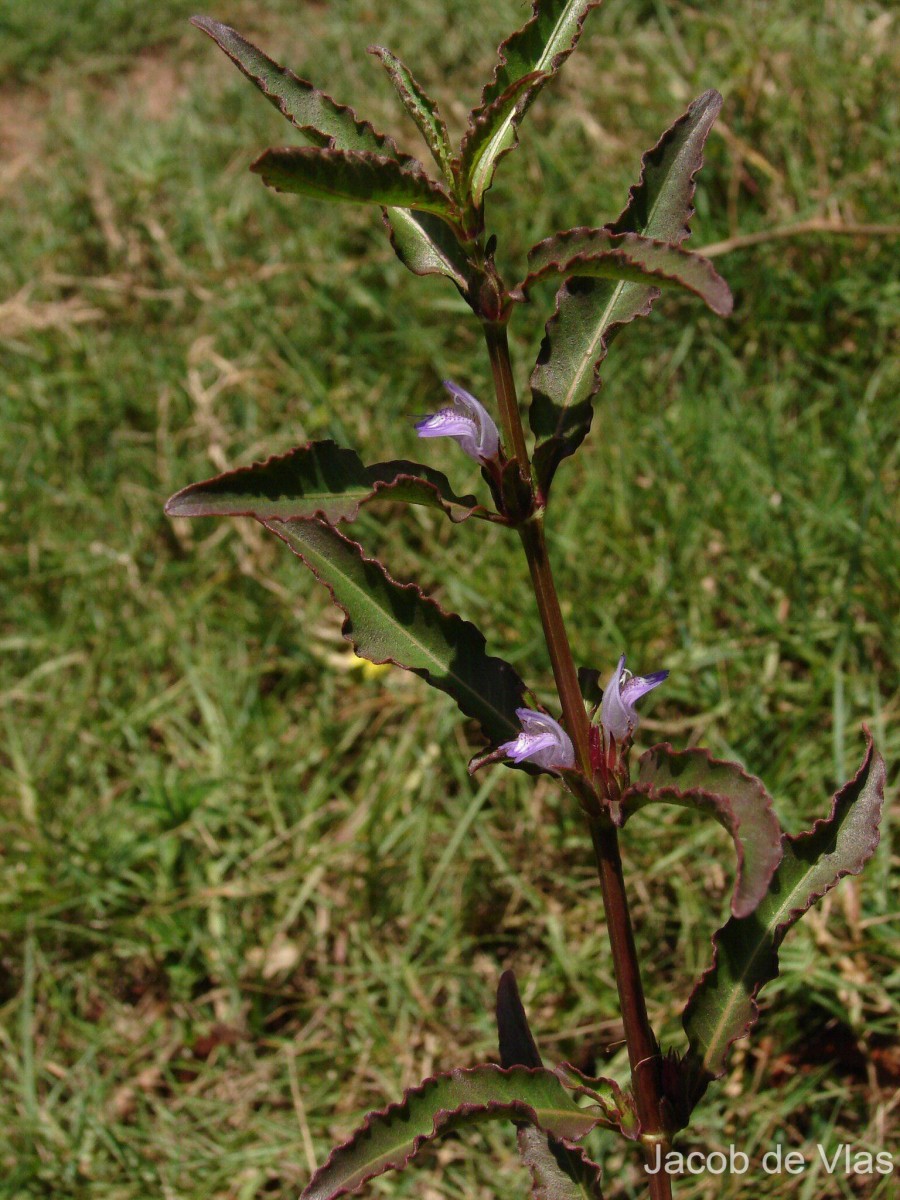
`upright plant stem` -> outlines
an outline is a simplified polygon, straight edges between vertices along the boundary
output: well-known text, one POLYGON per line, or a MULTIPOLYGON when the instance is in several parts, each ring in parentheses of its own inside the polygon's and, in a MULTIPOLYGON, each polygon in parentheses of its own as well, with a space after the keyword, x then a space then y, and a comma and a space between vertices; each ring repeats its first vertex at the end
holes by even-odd
POLYGON ((483 327, 489 355, 501 418, 508 445, 512 450, 523 480, 530 481, 531 475, 530 460, 527 449, 521 418, 519 413, 514 379, 512 373, 506 327, 504 323, 484 322, 483 327))
MULTIPOLYGON (((616 828, 607 819, 590 819, 591 833, 600 881, 643 1145, 648 1161, 655 1163, 658 1145, 665 1155, 669 1139, 662 1122, 659 1050, 648 1019, 626 893, 616 828)), ((546 546, 541 509, 517 527, 528 562, 562 710, 563 720, 575 747, 577 761, 587 778, 591 778, 589 725, 546 546)), ((484 329, 506 441, 513 450, 523 478, 531 481, 530 463, 514 385, 505 326, 485 322, 484 329)), ((648 1176, 651 1200, 671 1200, 671 1178, 663 1172, 648 1176)))

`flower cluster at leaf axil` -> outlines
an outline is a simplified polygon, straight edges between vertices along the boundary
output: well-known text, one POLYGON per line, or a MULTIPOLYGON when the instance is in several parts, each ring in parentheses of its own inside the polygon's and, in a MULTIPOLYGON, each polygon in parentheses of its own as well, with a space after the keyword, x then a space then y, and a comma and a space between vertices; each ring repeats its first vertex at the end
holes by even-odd
MULTIPOLYGON (((640 721, 635 705, 639 699, 664 681, 670 673, 666 670, 655 672, 647 676, 633 676, 625 668, 626 657, 623 653, 603 693, 599 722, 605 744, 622 746, 631 738, 640 721)), ((547 714, 532 709, 520 708, 515 712, 522 725, 522 731, 517 738, 498 747, 516 764, 527 761, 549 770, 569 769, 575 766, 575 753, 571 739, 559 723, 547 714)))

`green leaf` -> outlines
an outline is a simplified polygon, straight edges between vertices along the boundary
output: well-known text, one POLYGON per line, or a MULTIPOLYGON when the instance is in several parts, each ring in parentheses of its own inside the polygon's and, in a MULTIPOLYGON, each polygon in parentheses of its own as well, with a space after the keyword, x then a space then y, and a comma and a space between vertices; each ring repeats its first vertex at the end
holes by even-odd
POLYGON ((406 1093, 402 1102, 371 1114, 347 1142, 336 1148, 302 1194, 301 1200, 334 1200, 387 1170, 403 1168, 428 1141, 465 1125, 501 1119, 532 1124, 558 1137, 573 1140, 583 1137, 596 1123, 590 1109, 581 1109, 551 1071, 516 1067, 506 1070, 486 1063, 467 1070, 459 1069, 430 1078, 406 1093))
POLYGON ((556 1067, 556 1074, 566 1086, 572 1090, 574 1095, 587 1097, 604 1114, 600 1124, 606 1128, 615 1129, 630 1140, 636 1140, 639 1135, 639 1125, 633 1098, 630 1094, 626 1094, 614 1079, 586 1075, 571 1064, 564 1062, 556 1067))
POLYGON ((728 316, 732 309, 732 297, 725 280, 717 273, 709 260, 671 244, 631 233, 613 234, 605 229, 576 228, 541 241, 529 251, 529 274, 513 291, 514 298, 523 299, 528 290, 538 281, 554 275, 626 280, 654 287, 681 287, 700 297, 717 315, 728 316))
POLYGON ((451 167, 452 151, 446 124, 435 102, 427 95, 401 60, 385 47, 375 45, 369 47, 369 52, 380 59, 404 106, 417 126, 449 185, 453 186, 454 178, 451 167))
POLYGON ((781 829, 772 808, 771 798, 760 780, 746 773, 739 764, 712 758, 705 749, 677 751, 663 743, 646 752, 639 761, 638 782, 623 794, 621 802, 625 821, 634 812, 654 803, 667 803, 694 809, 711 816, 732 835, 739 866, 731 906, 734 917, 747 917, 763 899, 782 858, 781 829))
MULTIPOLYGON (((556 296, 556 310, 548 323, 531 381, 533 400, 529 419, 536 438, 534 469, 538 485, 546 496, 559 463, 577 450, 591 427, 593 398, 600 387, 599 370, 613 336, 634 318, 648 314, 659 293, 657 287, 633 282, 575 277, 563 284, 556 296)), ((678 245, 688 236, 696 174, 701 166, 703 145, 722 104, 721 95, 710 90, 698 98, 643 159, 640 183, 630 191, 628 204, 616 221, 606 227, 611 234, 632 233, 678 245)))
POLYGON ((399 259, 409 270, 418 275, 439 274, 450 278, 466 299, 473 294, 474 269, 455 234, 444 221, 426 212, 414 212, 402 208, 384 209, 384 216, 392 245, 399 259))
POLYGON ((455 614, 449 614, 413 584, 400 584, 393 580, 377 560, 365 557, 361 547, 324 522, 266 519, 262 523, 283 540, 328 588, 336 605, 346 614, 343 633, 359 655, 376 664, 392 663, 405 668, 451 696, 465 714, 478 720, 486 736, 495 743, 514 739, 521 730, 515 709, 524 705, 524 683, 509 663, 486 654, 484 637, 476 627, 455 614))
POLYGON ((787 932, 807 910, 844 876, 859 873, 876 849, 884 797, 885 767, 866 729, 867 745, 865 756, 856 776, 835 794, 829 818, 817 821, 809 832, 782 838, 783 859, 762 902, 751 915, 741 918, 733 917, 713 936, 714 960, 697 985, 682 1018, 690 1046, 687 1062, 693 1103, 700 1099, 709 1082, 724 1073, 729 1046, 750 1031, 758 1016, 757 996, 762 987, 778 975, 777 951, 787 932))
POLYGON ((502 156, 516 147, 515 130, 541 83, 551 77, 546 73, 532 72, 511 84, 509 88, 491 104, 471 115, 468 129, 461 142, 459 172, 464 193, 471 197, 476 206, 481 204, 482 197, 490 187, 496 166, 502 156))
POLYGON ((260 175, 264 183, 278 191, 301 194, 332 201, 363 202, 427 211, 451 221, 453 213, 451 202, 445 191, 420 168, 398 163, 393 159, 365 153, 308 147, 285 147, 266 150, 251 166, 251 171, 260 175))
MULTIPOLYGON (((578 1149, 570 1148, 555 1138, 532 1126, 520 1124, 516 1135, 520 1156, 529 1170, 532 1181, 532 1196, 540 1200, 603 1200, 600 1188, 600 1168, 578 1149)), ((500 978, 497 995, 496 1014, 501 1064, 504 1068, 518 1066, 541 1068, 542 1060, 530 1030, 513 971, 505 971, 500 978)))
POLYGON ((445 475, 426 466, 399 459, 366 467, 355 451, 340 447, 331 440, 311 443, 280 456, 188 486, 169 499, 165 509, 169 516, 251 516, 261 519, 304 519, 321 518, 331 523, 355 520, 362 505, 377 498, 440 508, 457 523, 471 516, 498 519, 471 496, 457 496, 445 475))
POLYGON ((696 174, 703 165, 703 147, 722 106, 722 96, 711 88, 692 102, 688 109, 662 136, 657 144, 643 156, 640 180, 630 190, 627 204, 617 219, 607 227, 614 233, 632 232, 678 245, 691 235, 689 221, 692 216, 696 174))
POLYGON ((533 1200, 603 1200, 600 1167, 588 1157, 580 1147, 571 1148, 532 1125, 522 1125, 517 1131, 517 1142, 520 1156, 530 1173, 533 1200))
MULTIPOLYGON (((204 17, 195 17, 193 23, 210 36, 242 71, 293 124, 307 141, 317 146, 331 149, 374 153, 420 170, 417 160, 400 152, 391 138, 375 130, 369 122, 360 120, 351 108, 337 103, 329 96, 271 59, 228 26, 204 17)), ((385 215, 394 248, 401 260, 416 274, 445 274, 464 292, 469 286, 470 268, 464 251, 448 228, 430 215, 398 208, 386 210, 385 215)))
POLYGON ((337 103, 329 96, 274 61, 230 27, 206 17, 197 16, 191 19, 193 24, 211 37, 225 53, 285 117, 312 143, 321 147, 373 153, 410 164, 416 163, 415 159, 400 153, 392 139, 376 131, 369 122, 360 120, 351 108, 337 103))
POLYGON ((591 9, 599 6, 599 0, 535 0, 530 20, 501 44, 498 50, 498 62, 492 79, 483 90, 480 105, 469 114, 469 136, 476 138, 480 147, 477 156, 469 152, 472 164, 466 176, 472 189, 475 202, 479 203, 490 184, 497 161, 517 144, 517 128, 523 116, 543 87, 560 69, 577 44, 587 15, 591 9), (527 76, 530 80, 519 93, 517 87, 527 76))

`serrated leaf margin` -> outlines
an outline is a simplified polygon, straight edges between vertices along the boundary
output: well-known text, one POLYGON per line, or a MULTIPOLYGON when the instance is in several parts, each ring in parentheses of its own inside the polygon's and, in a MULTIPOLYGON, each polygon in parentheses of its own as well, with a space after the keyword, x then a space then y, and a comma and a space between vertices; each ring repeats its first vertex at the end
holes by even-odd
POLYGON ((781 830, 770 795, 760 779, 746 771, 739 763, 716 758, 706 749, 696 747, 678 751, 667 742, 650 747, 641 757, 638 764, 638 780, 627 788, 622 796, 623 824, 636 812, 654 803, 669 803, 687 807, 696 807, 705 815, 712 815, 729 833, 733 841, 737 862, 736 880, 731 902, 732 913, 738 918, 750 915, 766 893, 770 882, 782 859, 782 841, 781 830), (682 761, 701 760, 712 768, 725 768, 758 795, 770 842, 763 871, 752 893, 745 886, 744 871, 746 856, 741 830, 744 825, 729 795, 716 792, 712 787, 657 784, 645 776, 655 757, 660 755, 682 761), (692 802, 695 797, 701 802, 695 806, 692 802), (703 806, 704 801, 708 802, 710 811, 703 806))
MULTIPOLYGON (((295 522, 300 526, 325 530, 343 544, 344 549, 359 559, 362 564, 376 568, 390 589, 414 595, 421 605, 433 611, 438 618, 464 630, 484 656, 485 662, 508 677, 509 685, 517 694, 512 707, 521 706, 526 688, 522 679, 511 665, 501 658, 487 654, 486 639, 478 627, 455 613, 447 611, 415 583, 401 583, 395 580, 377 558, 368 556, 359 543, 340 532, 330 523, 321 520, 295 522)), ((518 720, 510 717, 507 730, 496 734, 486 725, 477 708, 463 703, 426 668, 411 667, 392 656, 374 657, 363 649, 353 633, 354 618, 345 605, 338 600, 333 586, 317 567, 290 540, 292 521, 262 520, 255 518, 283 541, 329 592, 335 606, 345 614, 341 635, 352 645, 359 656, 378 665, 392 664, 419 676, 432 686, 450 696, 465 715, 477 721, 487 741, 493 745, 504 737, 514 738, 520 731, 518 720)))
MULTIPOLYGON (((184 506, 204 489, 232 480, 251 479, 270 468, 276 468, 308 450, 321 448, 354 457, 361 472, 372 473, 382 469, 388 477, 372 480, 371 490, 348 503, 345 511, 337 516, 323 508, 301 513, 292 508, 290 500, 285 498, 283 511, 267 513, 268 518, 281 520, 298 519, 307 520, 320 519, 332 524, 354 521, 363 506, 373 501, 398 499, 391 492, 407 483, 420 485, 435 496, 434 507, 442 509, 453 523, 460 523, 473 516, 492 521, 503 520, 480 504, 473 495, 458 496, 454 493, 446 476, 432 468, 405 460, 393 460, 366 466, 354 451, 328 439, 321 441, 310 441, 281 455, 276 455, 186 486, 170 497, 165 506, 166 515, 177 517, 236 516, 260 517, 249 493, 246 507, 236 507, 225 512, 197 502, 188 509, 184 506)), ((342 494, 334 493, 334 501, 340 500, 342 494)), ((400 502, 416 503, 400 498, 400 502)))
MULTIPOLYGON (((408 1164, 424 1145, 454 1126, 472 1119, 508 1119, 527 1122, 543 1130, 536 1110, 526 1102, 513 1100, 482 1103, 464 1103, 452 1109, 438 1109, 434 1114, 431 1133, 414 1135, 408 1151, 397 1151, 398 1161, 384 1165, 371 1173, 334 1187, 322 1187, 330 1168, 360 1140, 373 1135, 373 1130, 379 1122, 388 1122, 409 1110, 410 1100, 424 1097, 430 1085, 452 1080, 457 1083, 468 1078, 483 1078, 492 1074, 510 1079, 515 1077, 553 1079, 565 1095, 565 1086, 551 1073, 542 1068, 513 1067, 504 1069, 493 1064, 483 1064, 470 1068, 457 1068, 450 1072, 429 1077, 420 1084, 407 1090, 402 1100, 367 1115, 362 1125, 343 1143, 334 1149, 302 1194, 301 1200, 335 1200, 390 1169, 399 1169, 408 1164)), ((567 1134, 557 1131, 553 1133, 564 1145, 575 1142, 586 1135, 596 1124, 591 1114, 578 1108, 573 1102, 566 1124, 567 1134)))

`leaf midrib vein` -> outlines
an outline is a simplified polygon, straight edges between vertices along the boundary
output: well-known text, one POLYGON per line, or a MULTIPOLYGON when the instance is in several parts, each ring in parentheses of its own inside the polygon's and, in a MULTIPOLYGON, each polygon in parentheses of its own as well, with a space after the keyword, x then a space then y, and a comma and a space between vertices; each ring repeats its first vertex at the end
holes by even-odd
POLYGON ((795 898, 799 901, 806 881, 813 875, 818 863, 799 876, 797 882, 779 906, 775 909, 752 948, 752 952, 746 959, 744 968, 730 990, 730 999, 720 1011, 720 1018, 713 1026, 712 1036, 708 1040, 708 1048, 703 1058, 704 1066, 709 1067, 711 1060, 717 1057, 723 1050, 726 1039, 722 1037, 722 1032, 733 1012, 737 1008, 742 985, 756 962, 762 949, 773 932, 795 906, 795 898))

